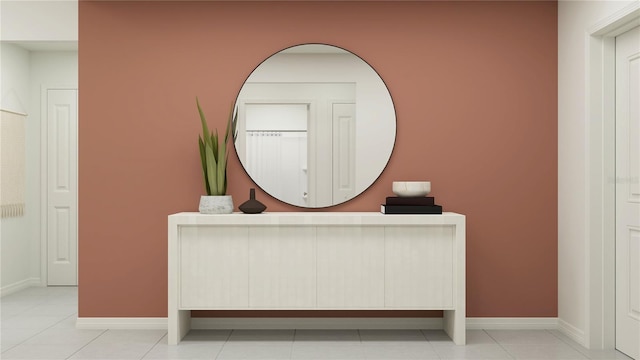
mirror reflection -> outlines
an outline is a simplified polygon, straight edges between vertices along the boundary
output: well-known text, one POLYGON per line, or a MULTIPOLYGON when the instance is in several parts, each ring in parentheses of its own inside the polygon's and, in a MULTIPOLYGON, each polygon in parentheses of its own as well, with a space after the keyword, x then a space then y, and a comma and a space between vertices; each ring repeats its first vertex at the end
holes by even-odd
POLYGON ((242 164, 255 183, 270 195, 282 201, 296 206, 317 208, 336 205, 352 199, 368 188, 379 176, 388 162, 395 142, 396 120, 392 99, 383 81, 367 63, 357 56, 343 49, 324 44, 306 44, 288 48, 269 57, 252 72, 241 89, 236 102, 238 113, 236 151, 242 164))

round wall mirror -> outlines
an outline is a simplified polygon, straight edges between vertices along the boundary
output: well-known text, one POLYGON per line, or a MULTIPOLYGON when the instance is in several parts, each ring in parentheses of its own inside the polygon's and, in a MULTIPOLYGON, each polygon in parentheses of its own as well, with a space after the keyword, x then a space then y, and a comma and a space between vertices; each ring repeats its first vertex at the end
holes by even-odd
POLYGON ((242 87, 236 100, 237 116, 235 147, 240 161, 252 180, 267 193, 282 201, 299 207, 318 208, 336 205, 356 197, 374 183, 386 166, 393 150, 396 134, 396 117, 392 98, 384 82, 372 67, 353 53, 337 47, 323 44, 304 44, 285 49, 264 60, 250 75, 242 87))

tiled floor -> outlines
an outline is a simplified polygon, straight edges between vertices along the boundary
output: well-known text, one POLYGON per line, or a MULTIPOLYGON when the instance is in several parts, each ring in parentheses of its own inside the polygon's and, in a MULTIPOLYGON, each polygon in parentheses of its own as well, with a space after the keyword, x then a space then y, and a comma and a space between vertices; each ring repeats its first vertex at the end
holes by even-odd
POLYGON ((1 348, 0 359, 229 359, 403 359, 564 359, 606 359, 630 359, 617 351, 588 351, 556 331, 538 330, 471 330, 467 332, 467 346, 456 346, 443 331, 439 330, 246 330, 192 330, 178 346, 167 346, 166 330, 76 330, 77 288, 31 288, 3 297, 0 301, 1 326, 0 341, 1 348))

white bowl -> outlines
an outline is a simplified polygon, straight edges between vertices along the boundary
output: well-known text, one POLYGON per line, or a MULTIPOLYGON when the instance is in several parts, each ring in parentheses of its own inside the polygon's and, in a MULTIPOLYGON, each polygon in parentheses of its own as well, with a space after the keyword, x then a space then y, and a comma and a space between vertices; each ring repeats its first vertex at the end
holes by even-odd
POLYGON ((425 196, 430 193, 431 187, 431 183, 427 181, 394 181, 392 184, 392 189, 393 193, 400 197, 416 197, 425 196))

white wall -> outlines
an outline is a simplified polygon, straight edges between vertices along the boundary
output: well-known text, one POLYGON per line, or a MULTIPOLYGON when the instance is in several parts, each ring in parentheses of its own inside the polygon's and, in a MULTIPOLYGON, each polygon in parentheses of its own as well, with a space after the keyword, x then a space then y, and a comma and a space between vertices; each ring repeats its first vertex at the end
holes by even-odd
MULTIPOLYGON (((31 242, 28 233, 28 225, 36 209, 27 202, 24 217, 4 218, 0 220, 0 293, 4 293, 20 287, 29 285, 37 281, 30 267, 31 242)), ((29 85, 30 81, 29 52, 15 45, 2 43, 0 47, 0 109, 13 111, 21 113, 29 113, 30 100, 29 85)), ((33 119, 29 116, 26 121, 28 125, 33 119)), ((26 194, 30 191, 26 188, 26 194)))
POLYGON ((590 106, 588 93, 590 84, 588 78, 589 64, 588 55, 590 40, 589 29, 601 20, 608 17, 629 5, 635 1, 559 1, 558 7, 558 195, 558 313, 561 329, 573 338, 587 347, 598 346, 592 343, 590 328, 597 319, 590 319, 590 309, 589 266, 594 266, 589 262, 590 211, 593 206, 598 207, 601 202, 592 192, 593 184, 589 183, 590 150, 589 125, 590 118, 587 110, 590 106))
POLYGON ((0 99, 0 108, 20 113, 27 113, 29 102, 29 52, 22 48, 15 45, 2 43, 0 50, 2 71, 0 73, 1 84, 0 89, 1 96, 0 99))

